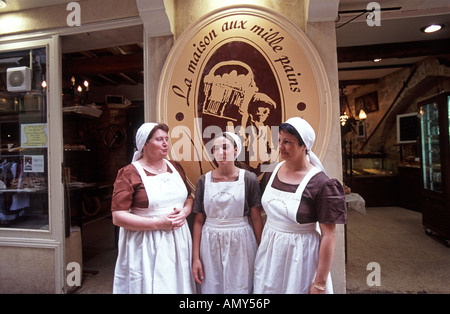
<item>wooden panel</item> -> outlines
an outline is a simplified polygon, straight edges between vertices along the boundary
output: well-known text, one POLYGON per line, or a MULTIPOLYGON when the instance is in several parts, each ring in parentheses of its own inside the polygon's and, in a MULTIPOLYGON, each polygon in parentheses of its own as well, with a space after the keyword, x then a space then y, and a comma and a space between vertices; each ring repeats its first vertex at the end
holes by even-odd
POLYGON ((399 179, 398 183, 399 201, 399 206, 409 209, 421 212, 421 197, 420 199, 421 194, 420 167, 399 167, 398 170, 399 179))
POLYGON ((123 73, 139 71, 138 72, 143 70, 143 54, 132 54, 130 55, 121 55, 107 56, 96 58, 92 58, 74 59, 67 61, 67 70, 71 75, 78 74, 106 74, 123 73))
POLYGON ((398 177, 396 176, 366 175, 368 176, 353 176, 351 186, 352 192, 360 194, 364 198, 367 207, 380 206, 394 206, 398 205, 397 184, 398 177))

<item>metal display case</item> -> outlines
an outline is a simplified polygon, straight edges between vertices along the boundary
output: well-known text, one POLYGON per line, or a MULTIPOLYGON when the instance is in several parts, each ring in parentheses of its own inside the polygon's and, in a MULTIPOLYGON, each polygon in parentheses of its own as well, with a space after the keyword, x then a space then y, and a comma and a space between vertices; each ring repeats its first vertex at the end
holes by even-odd
POLYGON ((435 234, 440 238, 446 241, 446 245, 450 246, 450 149, 449 151, 450 141, 449 136, 450 130, 449 126, 450 122, 450 92, 443 92, 419 102, 420 121, 421 161, 422 185, 422 195, 421 200, 422 206, 423 224, 427 234, 435 234))

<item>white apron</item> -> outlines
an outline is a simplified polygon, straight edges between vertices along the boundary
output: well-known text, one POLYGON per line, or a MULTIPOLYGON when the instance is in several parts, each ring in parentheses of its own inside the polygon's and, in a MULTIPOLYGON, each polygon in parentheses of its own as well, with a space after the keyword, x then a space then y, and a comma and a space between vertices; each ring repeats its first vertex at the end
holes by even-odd
MULTIPOLYGON (((264 228, 260 245, 257 252, 255 264, 254 293, 260 294, 264 293, 285 294, 307 294, 315 278, 318 262, 320 239, 320 231, 317 223, 300 224, 295 220, 304 189, 311 178, 321 170, 315 167, 310 170, 300 184, 295 193, 281 191, 270 187, 280 167, 285 162, 280 162, 273 172, 262 197, 262 204, 267 216, 267 221, 264 228)), ((331 278, 329 274, 326 285, 326 293, 332 293, 331 278)))
MULTIPOLYGON (((186 222, 181 228, 175 230, 133 231, 121 228, 119 233, 118 250, 113 289, 113 293, 195 293, 195 286, 191 270, 191 264, 192 240, 188 225, 186 222)), ((146 190, 149 202, 149 208, 131 208, 130 212, 137 215, 149 217, 168 214, 176 208, 182 208, 188 195, 184 182, 178 172, 171 163, 165 160, 172 173, 167 172, 153 176, 147 176, 139 162, 133 163, 140 175, 146 190)))
POLYGON ((203 226, 200 247, 200 258, 203 266, 204 280, 200 288, 202 294, 245 294, 252 293, 254 264, 256 252, 256 242, 254 234, 247 217, 244 217, 245 187, 244 176, 245 170, 240 169, 238 181, 230 182, 212 182, 211 171, 205 175, 204 207, 207 218, 203 226))

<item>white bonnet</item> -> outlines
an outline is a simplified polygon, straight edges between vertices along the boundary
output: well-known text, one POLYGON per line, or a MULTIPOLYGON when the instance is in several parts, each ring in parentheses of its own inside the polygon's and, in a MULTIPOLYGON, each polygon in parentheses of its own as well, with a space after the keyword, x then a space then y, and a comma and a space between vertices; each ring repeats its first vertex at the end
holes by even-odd
POLYGON ((308 151, 307 153, 310 163, 317 167, 325 173, 326 172, 322 164, 317 156, 312 152, 311 147, 313 146, 315 139, 315 134, 314 130, 310 124, 305 120, 299 117, 293 117, 288 119, 285 123, 292 125, 297 131, 303 140, 305 144, 308 151))
POLYGON ((242 143, 239 137, 239 136, 234 133, 230 132, 224 132, 225 134, 230 136, 233 139, 237 146, 237 153, 235 157, 235 159, 239 156, 242 148, 242 143))
POLYGON ((150 133, 155 126, 157 126, 157 123, 145 123, 137 130, 135 139, 136 145, 137 150, 134 153, 133 157, 132 162, 134 162, 138 160, 142 157, 142 151, 148 137, 150 133))

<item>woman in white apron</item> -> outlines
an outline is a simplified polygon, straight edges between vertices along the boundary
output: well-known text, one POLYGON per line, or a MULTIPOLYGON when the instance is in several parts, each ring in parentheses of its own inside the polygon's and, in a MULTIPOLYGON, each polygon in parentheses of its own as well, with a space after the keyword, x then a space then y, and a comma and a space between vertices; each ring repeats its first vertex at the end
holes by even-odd
POLYGON ((136 144, 137 150, 131 164, 119 170, 114 187, 112 206, 114 224, 120 227, 118 245, 118 255, 115 269, 113 293, 195 293, 195 285, 191 272, 191 263, 192 241, 189 229, 185 219, 191 211, 193 200, 179 171, 183 172, 181 166, 166 160, 168 145, 168 128, 165 124, 145 123, 138 130, 136 136, 136 144))
POLYGON ((262 205, 267 215, 267 219, 263 232, 261 243, 258 249, 255 264, 254 293, 333 293, 330 271, 332 262, 335 243, 335 223, 345 223, 346 217, 345 197, 342 187, 338 181, 327 177, 319 160, 310 149, 314 143, 315 133, 311 126, 304 120, 300 118, 292 118, 280 125, 279 140, 280 157, 285 160, 278 164, 271 175, 262 197, 262 205))
POLYGON ((234 159, 240 154, 241 142, 238 136, 233 133, 226 132, 214 139, 213 152, 218 168, 201 176, 197 183, 195 200, 193 210, 196 214, 194 221, 193 234, 193 272, 195 280, 200 284, 201 294, 247 294, 253 292, 253 281, 254 261, 263 226, 261 215, 259 184, 255 174, 239 168, 234 165, 234 159), (252 222, 252 227, 249 223, 249 216, 252 222))

